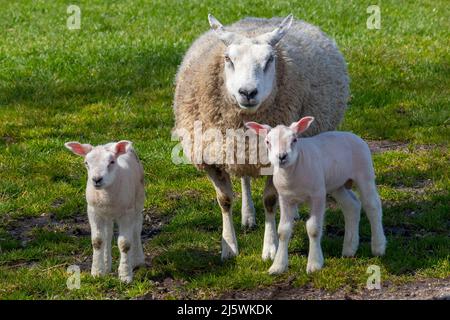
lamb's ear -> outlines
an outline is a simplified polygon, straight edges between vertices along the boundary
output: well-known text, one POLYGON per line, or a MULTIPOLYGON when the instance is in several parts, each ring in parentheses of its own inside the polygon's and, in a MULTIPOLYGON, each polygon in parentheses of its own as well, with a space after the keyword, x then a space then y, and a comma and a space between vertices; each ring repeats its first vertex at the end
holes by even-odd
POLYGON ((299 134, 303 132, 308 129, 308 128, 314 120, 314 117, 309 116, 301 118, 298 122, 291 123, 290 128, 299 134))
POLYGON ((66 148, 73 152, 75 154, 84 157, 92 150, 93 146, 89 144, 81 144, 78 142, 68 142, 64 144, 66 148))
POLYGON ((238 36, 238 35, 232 32, 226 31, 223 26, 213 15, 209 14, 208 13, 208 18, 211 29, 215 31, 215 33, 220 40, 222 40, 225 45, 228 46, 236 40, 237 40, 238 36))
POLYGON ((259 36, 258 39, 263 42, 265 42, 273 46, 274 46, 282 39, 289 29, 292 23, 293 19, 293 15, 289 14, 279 25, 278 27, 271 32, 269 32, 259 36))
POLYGON ((256 134, 264 136, 266 136, 271 129, 272 129, 270 126, 266 125, 262 125, 258 123, 254 122, 249 122, 245 123, 245 125, 247 128, 251 129, 256 132, 256 134))
POLYGON ((117 157, 121 155, 126 153, 128 150, 128 148, 132 145, 132 141, 122 140, 118 142, 117 142, 114 148, 116 156, 117 157))

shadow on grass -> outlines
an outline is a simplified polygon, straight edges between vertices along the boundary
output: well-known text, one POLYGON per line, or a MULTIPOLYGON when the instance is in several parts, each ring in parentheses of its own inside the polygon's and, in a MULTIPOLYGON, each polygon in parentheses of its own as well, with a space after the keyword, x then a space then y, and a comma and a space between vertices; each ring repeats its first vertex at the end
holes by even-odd
POLYGON ((61 50, 59 60, 64 61, 57 71, 51 71, 56 67, 46 62, 34 66, 31 74, 17 75, 12 79, 12 83, 2 82, 0 101, 0 105, 25 105, 29 108, 55 108, 66 107, 66 109, 76 111, 76 106, 107 100, 115 97, 132 96, 142 91, 158 91, 164 88, 171 88, 176 69, 184 52, 176 47, 166 44, 160 44, 152 47, 135 47, 131 46, 126 48, 110 50, 100 49, 91 56, 90 60, 77 62, 80 58, 81 52, 69 52, 61 50))

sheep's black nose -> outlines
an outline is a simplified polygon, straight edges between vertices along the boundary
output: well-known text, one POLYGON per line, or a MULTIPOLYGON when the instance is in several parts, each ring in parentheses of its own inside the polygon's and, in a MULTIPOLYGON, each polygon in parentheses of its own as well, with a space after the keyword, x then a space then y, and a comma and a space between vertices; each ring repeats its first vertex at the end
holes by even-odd
POLYGON ((100 184, 102 182, 103 178, 104 177, 93 177, 92 179, 95 185, 96 184, 100 184))
POLYGON ((280 162, 281 162, 285 161, 287 157, 287 153, 282 153, 284 154, 279 154, 279 157, 278 155, 280 162))
POLYGON ((252 99, 257 95, 258 91, 256 88, 251 90, 249 90, 241 88, 241 89, 238 90, 239 94, 244 97, 248 99, 248 100, 252 99))

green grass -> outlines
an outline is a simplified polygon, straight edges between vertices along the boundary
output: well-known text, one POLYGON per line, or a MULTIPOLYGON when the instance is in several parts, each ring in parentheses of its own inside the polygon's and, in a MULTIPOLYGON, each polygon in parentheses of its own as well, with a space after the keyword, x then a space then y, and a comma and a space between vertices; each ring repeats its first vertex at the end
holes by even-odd
MULTIPOLYGON (((444 0, 412 1, 380 1, 382 30, 366 30, 368 1, 189 1, 76 1, 82 11, 81 30, 67 30, 66 1, 13 1, 0 0, 0 167, 0 299, 130 298, 158 292, 158 282, 171 277, 182 284, 163 297, 175 298, 184 293, 192 297, 208 298, 230 290, 262 287, 292 279, 295 286, 311 285, 330 290, 341 288, 364 288, 367 279, 366 268, 373 263, 381 266, 383 280, 402 282, 428 277, 445 278, 450 277, 450 190, 448 141, 450 137, 449 29, 448 4, 444 0), (342 236, 332 230, 343 230, 343 217, 338 210, 330 209, 326 219, 327 228, 323 241, 326 267, 312 276, 306 275, 307 238, 304 223, 307 213, 303 209, 290 248, 289 273, 274 278, 266 273, 271 263, 260 261, 263 232, 262 180, 256 183, 255 197, 258 228, 250 232, 240 230, 240 203, 236 201, 234 208, 240 256, 223 264, 220 260, 220 238, 221 218, 213 189, 204 174, 187 165, 172 165, 170 154, 175 142, 170 142, 170 131, 173 125, 172 104, 174 75, 184 53, 195 38, 208 29, 207 12, 213 13, 225 24, 246 16, 284 16, 291 12, 297 17, 319 26, 336 40, 348 63, 351 80, 352 101, 341 129, 352 131, 367 139, 408 142, 408 149, 375 154, 374 159, 379 187, 384 206, 384 220, 389 243, 386 257, 372 258, 369 246, 370 231, 366 217, 361 222, 361 246, 355 259, 340 258, 342 236), (159 234, 146 244, 145 251, 153 257, 151 268, 139 270, 132 285, 121 284, 114 275, 98 279, 91 278, 86 260, 91 256, 90 239, 70 236, 59 230, 36 229, 31 232, 30 241, 22 243, 9 234, 8 227, 20 218, 54 214, 59 219, 85 215, 84 185, 86 176, 80 159, 73 156, 62 146, 65 141, 76 140, 97 144, 126 138, 133 141, 144 164, 146 174, 147 212, 170 220, 159 234), (71 264, 80 264, 82 268, 81 289, 69 291, 66 286, 66 267, 71 264)), ((114 265, 116 269, 118 250, 114 247, 114 265)))

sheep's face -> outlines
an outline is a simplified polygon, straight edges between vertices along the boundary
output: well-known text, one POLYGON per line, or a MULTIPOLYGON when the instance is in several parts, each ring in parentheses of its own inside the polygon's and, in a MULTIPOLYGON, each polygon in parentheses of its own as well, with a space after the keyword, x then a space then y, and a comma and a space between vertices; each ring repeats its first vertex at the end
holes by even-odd
POLYGON ((64 145, 74 153, 83 157, 88 174, 88 183, 97 189, 103 189, 112 185, 116 177, 117 169, 117 158, 121 155, 127 152, 127 148, 132 143, 128 141, 121 141, 117 143, 111 143, 95 147, 89 144, 81 144, 77 142, 69 142, 64 145))
POLYGON ((251 39, 247 39, 243 43, 237 44, 231 44, 227 49, 224 55, 224 64, 225 82, 228 93, 236 101, 240 108, 251 111, 256 111, 261 104, 271 93, 274 87, 276 74, 275 69, 275 53, 272 46, 267 44, 251 43, 251 39))
POLYGON ((224 53, 224 71, 225 83, 228 93, 236 102, 239 107, 250 112, 255 112, 258 108, 271 94, 275 85, 276 73, 276 57, 274 48, 286 33, 292 22, 292 14, 285 18, 277 28, 270 32, 251 38, 232 32, 226 31, 221 23, 211 15, 208 16, 211 27, 217 36, 227 47, 224 53))
POLYGON ((265 142, 268 152, 268 156, 271 163, 276 167, 284 168, 288 167, 297 161, 298 155, 298 150, 297 146, 298 139, 298 135, 305 131, 315 119, 312 117, 304 117, 297 122, 292 123, 290 126, 279 125, 274 128, 254 122, 247 122, 245 126, 255 131, 259 135, 265 136, 265 142))

